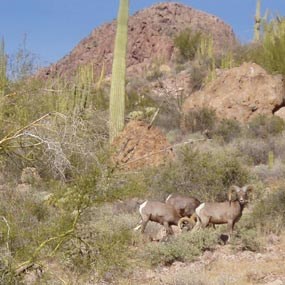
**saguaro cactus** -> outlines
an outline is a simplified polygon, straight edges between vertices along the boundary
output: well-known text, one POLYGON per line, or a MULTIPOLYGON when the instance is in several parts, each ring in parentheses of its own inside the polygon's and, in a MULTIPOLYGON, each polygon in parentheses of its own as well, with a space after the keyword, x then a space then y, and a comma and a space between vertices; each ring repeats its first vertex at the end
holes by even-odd
POLYGON ((261 0, 257 0, 256 9, 255 17, 254 32, 254 41, 259 41, 260 39, 261 22, 260 8, 261 6, 261 0))
POLYGON ((128 20, 129 6, 129 0, 120 0, 120 4, 119 9, 117 20, 117 27, 115 40, 115 44, 113 56, 112 75, 111 83, 110 102, 110 113, 109 128, 110 142, 114 141, 113 140, 124 127, 125 103, 125 86, 126 64, 127 37, 128 20))
POLYGON ((6 73, 6 59, 5 50, 4 39, 2 39, 0 43, 0 95, 3 94, 4 94, 4 90, 6 85, 7 78, 6 73))

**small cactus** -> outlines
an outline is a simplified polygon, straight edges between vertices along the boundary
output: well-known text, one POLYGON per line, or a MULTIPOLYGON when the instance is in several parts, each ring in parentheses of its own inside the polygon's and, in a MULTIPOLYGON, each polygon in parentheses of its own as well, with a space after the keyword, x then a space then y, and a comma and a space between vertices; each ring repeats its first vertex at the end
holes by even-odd
POLYGON ((274 155, 273 151, 269 151, 268 156, 268 165, 269 169, 272 169, 274 164, 274 155))

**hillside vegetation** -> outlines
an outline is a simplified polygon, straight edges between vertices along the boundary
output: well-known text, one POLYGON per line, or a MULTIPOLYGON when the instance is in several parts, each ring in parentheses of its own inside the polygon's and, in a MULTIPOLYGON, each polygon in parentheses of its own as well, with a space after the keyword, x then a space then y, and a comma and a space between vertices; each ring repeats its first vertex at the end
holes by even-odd
POLYGON ((103 71, 98 75, 91 64, 79 66, 73 78, 55 77, 45 80, 31 74, 33 70, 33 57, 25 56, 13 78, 7 76, 4 44, 0 51, 0 234, 0 284, 237 284, 264 284, 275 281, 285 282, 285 271, 281 269, 284 259, 285 201, 285 122, 281 117, 270 115, 259 115, 244 123, 235 120, 218 118, 214 109, 202 108, 183 115, 182 108, 183 101, 194 92, 202 89, 216 78, 218 70, 239 66, 245 62, 255 62, 272 74, 285 75, 285 20, 279 19, 265 25, 262 39, 256 43, 235 47, 221 54, 214 51, 213 39, 196 30, 184 29, 171 37, 176 51, 176 57, 167 63, 155 57, 142 77, 128 75, 126 93, 126 124, 138 120, 150 131, 159 130, 157 137, 163 134, 167 143, 160 139, 162 153, 171 148, 172 155, 165 157, 158 163, 151 160, 152 150, 148 148, 145 154, 136 143, 129 152, 137 147, 140 151, 135 158, 145 162, 136 167, 125 167, 116 163, 116 155, 121 152, 119 141, 109 146, 108 117, 110 82, 103 71), (155 242, 161 232, 161 227, 150 222, 144 235, 133 231, 139 220, 138 204, 146 199, 164 200, 171 193, 175 192, 197 197, 201 201, 225 201, 230 185, 243 185, 252 184, 254 188, 247 209, 236 226, 234 236, 229 244, 224 245, 220 237, 227 231, 225 227, 210 228, 197 232, 182 232, 162 242, 155 242), (189 92, 168 97, 168 90, 164 90, 161 96, 154 96, 152 87, 157 88, 163 79, 176 75, 185 70, 191 79, 189 92), (240 264, 244 264, 242 277, 232 273, 240 264), (261 269, 256 272, 252 270, 257 257, 261 269), (276 260, 270 263, 271 253, 276 255, 276 260), (265 265, 272 264, 271 271, 265 265), (204 271, 206 276, 196 273, 204 271), (222 261, 227 257, 228 264, 222 261))

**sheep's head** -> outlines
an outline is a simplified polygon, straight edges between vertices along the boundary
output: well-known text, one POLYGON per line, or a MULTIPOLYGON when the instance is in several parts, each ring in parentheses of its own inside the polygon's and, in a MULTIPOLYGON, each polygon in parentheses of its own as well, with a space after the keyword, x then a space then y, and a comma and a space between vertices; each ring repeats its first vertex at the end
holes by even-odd
POLYGON ((178 225, 179 229, 183 231, 188 231, 192 230, 196 222, 194 215, 193 214, 190 218, 186 217, 183 217, 179 220, 178 225))
POLYGON ((245 204, 248 200, 248 193, 252 191, 253 190, 253 186, 252 185, 248 185, 241 187, 235 186, 237 185, 232 185, 229 190, 229 195, 228 195, 230 203, 231 203, 232 199, 232 194, 235 193, 236 193, 236 200, 238 200, 241 205, 245 204))

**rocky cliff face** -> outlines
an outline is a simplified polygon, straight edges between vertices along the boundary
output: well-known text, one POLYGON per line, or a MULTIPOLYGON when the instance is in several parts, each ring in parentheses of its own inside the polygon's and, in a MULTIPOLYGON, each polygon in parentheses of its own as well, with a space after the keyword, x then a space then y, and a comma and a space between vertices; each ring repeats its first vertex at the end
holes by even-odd
MULTIPOLYGON (((127 61, 128 73, 140 73, 149 67, 152 61, 157 60, 168 62, 174 57, 174 50, 173 39, 175 35, 186 28, 190 28, 194 31, 200 31, 213 36, 215 50, 220 51, 236 44, 236 40, 231 27, 215 16, 208 14, 180 4, 171 2, 158 4, 146 9, 139 11, 129 18, 128 43, 128 54, 127 61)), ((66 56, 56 63, 40 71, 39 74, 42 78, 61 76, 70 77, 75 71, 78 65, 86 64, 92 62, 97 73, 101 71, 103 64, 107 75, 111 70, 113 46, 116 28, 116 21, 113 22, 105 24, 93 30, 89 36, 84 39, 66 56)))

